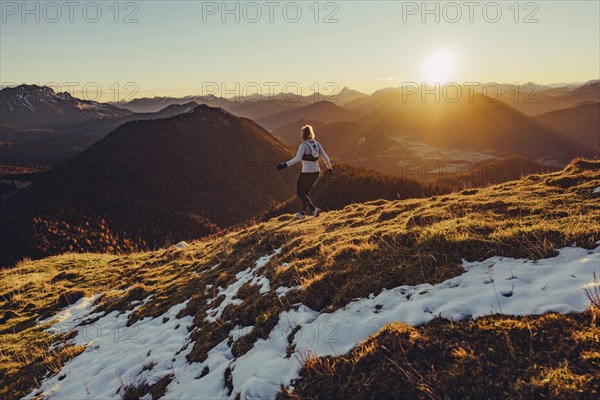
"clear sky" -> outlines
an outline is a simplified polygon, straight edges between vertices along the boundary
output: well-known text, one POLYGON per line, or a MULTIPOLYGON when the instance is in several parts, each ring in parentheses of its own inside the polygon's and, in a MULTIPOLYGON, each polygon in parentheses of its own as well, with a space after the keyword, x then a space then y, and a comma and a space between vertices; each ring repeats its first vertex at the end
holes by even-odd
POLYGON ((86 98, 95 98, 96 88, 102 89, 102 101, 114 100, 118 89, 120 100, 133 91, 133 86, 125 87, 131 81, 138 87, 135 97, 158 96, 180 96, 212 93, 223 96, 223 85, 236 94, 255 93, 254 81, 266 95, 270 90, 278 92, 286 85, 302 88, 302 95, 311 94, 317 86, 325 92, 346 86, 365 92, 409 82, 435 81, 527 83, 579 82, 600 78, 600 1, 522 1, 426 2, 431 13, 425 15, 422 2, 390 1, 337 1, 331 2, 297 1, 218 2, 194 1, 86 1, 26 2, 1 0, 0 71, 2 84, 25 83, 53 84, 81 98, 84 84, 89 88, 86 98), (330 88, 323 88, 329 81, 336 84, 330 88), (222 86, 216 90, 212 83, 222 86))

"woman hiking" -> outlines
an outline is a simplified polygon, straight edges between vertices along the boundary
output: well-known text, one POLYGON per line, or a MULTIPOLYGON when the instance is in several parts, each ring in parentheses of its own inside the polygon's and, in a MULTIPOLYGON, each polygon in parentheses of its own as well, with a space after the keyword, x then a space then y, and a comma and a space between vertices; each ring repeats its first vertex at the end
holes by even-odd
POLYGON ((332 175, 333 171, 330 160, 320 144, 316 141, 314 131, 312 125, 305 125, 301 130, 301 134, 302 142, 295 157, 288 161, 277 165, 277 170, 282 170, 287 167, 302 161, 302 170, 297 182, 297 195, 300 199, 302 203, 302 208, 300 212, 296 213, 297 218, 301 220, 305 219, 305 211, 308 206, 314 218, 320 214, 321 210, 314 205, 309 196, 309 192, 319 176, 320 170, 318 162, 319 157, 322 156, 325 161, 328 170, 332 175))

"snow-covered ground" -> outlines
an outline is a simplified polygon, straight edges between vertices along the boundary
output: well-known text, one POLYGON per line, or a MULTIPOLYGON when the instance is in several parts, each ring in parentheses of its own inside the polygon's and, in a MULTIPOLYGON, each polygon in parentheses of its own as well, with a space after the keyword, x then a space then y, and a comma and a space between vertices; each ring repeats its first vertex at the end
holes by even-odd
MULTIPOLYGON (((235 298, 239 289, 245 284, 249 282, 252 286, 261 285, 260 293, 265 294, 269 292, 270 288, 270 283, 267 278, 258 274, 258 270, 264 267, 270 260, 273 256, 280 253, 282 249, 277 249, 274 254, 260 257, 253 268, 249 268, 236 274, 236 280, 226 288, 219 288, 219 290, 215 297, 217 298, 224 294, 225 298, 217 308, 209 309, 205 318, 206 322, 216 322, 221 316, 226 307, 230 305, 237 305, 243 302, 239 299, 235 298)), ((212 299, 207 302, 212 302, 212 299)))
MULTIPOLYGON (((561 249, 558 256, 537 261, 497 257, 493 257, 481 262, 462 262, 466 272, 459 276, 435 285, 400 286, 354 302, 332 313, 319 313, 301 304, 280 314, 278 323, 266 340, 258 340, 250 351, 237 359, 232 355, 229 338, 213 348, 204 362, 190 364, 185 357, 192 349, 188 328, 192 323, 192 316, 178 319, 174 316, 186 306, 187 302, 174 306, 161 317, 144 319, 128 327, 124 326, 130 313, 100 315, 94 313, 93 299, 82 299, 56 316, 59 322, 50 330, 73 328, 78 332, 72 342, 88 346, 83 353, 66 363, 59 375, 43 380, 40 388, 26 397, 30 398, 41 393, 48 399, 103 398, 119 398, 117 391, 122 385, 145 382, 152 384, 168 374, 174 374, 174 380, 169 384, 165 398, 223 399, 230 398, 273 398, 282 385, 290 385, 298 375, 303 361, 309 354, 319 356, 345 353, 389 322, 400 321, 412 324, 424 323, 437 316, 455 319, 472 318, 493 313, 521 315, 538 314, 553 311, 565 313, 585 310, 590 305, 583 289, 593 286, 593 273, 600 274, 600 246, 593 250, 571 247, 561 249), (287 358, 289 333, 296 327, 300 327, 293 338, 294 352, 287 358), (231 373, 232 392, 225 388, 225 371, 229 368, 231 373), (94 324, 82 325, 82 320, 100 316, 94 324)), ((261 293, 269 289, 268 280, 258 273, 273 255, 268 255, 259 259, 255 265, 237 274, 236 281, 227 288, 218 288, 229 303, 234 303, 239 282, 251 282, 262 287, 261 293)), ((235 339, 250 332, 251 327, 237 327, 229 333, 235 339)), ((220 310, 214 309, 206 316, 215 318, 220 310)))

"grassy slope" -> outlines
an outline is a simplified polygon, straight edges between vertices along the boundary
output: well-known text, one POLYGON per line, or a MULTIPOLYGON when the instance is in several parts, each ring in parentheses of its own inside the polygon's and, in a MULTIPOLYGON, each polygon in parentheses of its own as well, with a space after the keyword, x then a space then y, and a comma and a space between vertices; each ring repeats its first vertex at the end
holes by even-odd
MULTIPOLYGON (((153 299, 132 314, 132 319, 160 315, 173 305, 192 298, 183 314, 195 316, 194 348, 189 361, 204 361, 209 350, 224 339, 235 325, 255 326, 252 332, 233 343, 234 356, 246 353, 257 338, 265 338, 277 322, 279 313, 299 301, 316 310, 333 310, 348 304, 352 299, 404 284, 436 283, 462 273, 461 259, 474 260, 496 255, 535 258, 552 257, 556 248, 573 244, 590 248, 600 239, 600 203, 591 190, 600 186, 600 161, 577 160, 563 171, 544 175, 532 175, 519 181, 437 197, 396 201, 381 200, 347 206, 344 210, 326 213, 317 220, 295 221, 289 214, 222 236, 204 239, 182 250, 169 249, 121 256, 94 254, 67 254, 32 262, 26 260, 13 269, 0 272, 0 398, 20 397, 32 390, 47 371, 56 373, 64 362, 82 349, 66 346, 47 353, 51 338, 34 324, 37 317, 47 317, 86 294, 104 293, 97 302, 106 310, 134 307, 129 302, 153 294, 153 299), (226 287, 235 280, 235 274, 254 264, 258 257, 281 247, 283 251, 259 272, 270 279, 272 291, 261 297, 256 286, 244 285, 237 294, 244 302, 226 308, 221 320, 212 324, 204 321, 206 309, 216 307, 224 298, 212 298, 218 286, 226 287), (292 291, 280 299, 273 290, 280 286, 302 285, 302 290, 292 291), (220 268, 210 269, 219 262, 220 268)), ((389 326, 355 351, 371 344, 375 362, 341 368, 344 362, 341 357, 323 379, 324 360, 312 360, 304 371, 297 396, 310 398, 328 377, 362 372, 368 385, 385 385, 391 375, 414 387, 407 389, 407 398, 437 397, 422 392, 430 385, 441 385, 450 397, 475 398, 479 392, 468 390, 479 365, 493 371, 506 366, 487 356, 490 348, 507 349, 505 333, 521 335, 510 326, 521 319, 494 317, 470 322, 435 321, 418 328, 389 326), (405 340, 405 332, 415 332, 423 338, 423 344, 408 352, 400 370, 389 367, 403 360, 384 361, 382 344, 405 340), (460 366, 448 362, 448 350, 424 363, 418 360, 424 350, 442 347, 462 353, 461 340, 473 347, 462 346, 467 358, 471 351, 478 363, 460 366), (430 382, 419 382, 419 376, 428 377, 432 367, 441 375, 430 382), (411 364, 416 372, 401 375, 411 364)), ((514 365, 505 376, 526 384, 514 386, 513 398, 529 393, 534 380, 544 393, 557 393, 559 398, 572 389, 597 387, 599 371, 598 327, 588 312, 582 315, 531 318, 531 324, 548 331, 545 324, 555 318, 571 332, 569 340, 577 345, 580 352, 565 354, 566 348, 553 342, 544 348, 544 335, 536 335, 546 360, 529 359, 540 368, 529 371, 514 365)), ((482 374, 480 385, 495 386, 495 373, 482 374)))
POLYGON ((497 315, 479 318, 473 321, 455 323, 439 318, 417 328, 400 323, 389 324, 344 356, 312 358, 307 361, 293 392, 281 393, 277 399, 388 399, 591 399, 600 396, 600 367, 599 326, 594 322, 592 312, 564 315, 552 313, 541 316, 515 317, 497 315))

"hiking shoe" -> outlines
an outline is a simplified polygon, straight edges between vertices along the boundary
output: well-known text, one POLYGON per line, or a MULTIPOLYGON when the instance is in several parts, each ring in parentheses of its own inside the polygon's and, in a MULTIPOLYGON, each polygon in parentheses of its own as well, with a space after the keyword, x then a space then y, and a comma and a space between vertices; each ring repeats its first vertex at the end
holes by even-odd
POLYGON ((295 214, 298 219, 303 220, 305 219, 305 213, 303 212, 298 212, 295 214))
POLYGON ((315 209, 312 214, 314 216, 312 217, 317 217, 321 212, 322 211, 318 208, 315 208, 315 209))

